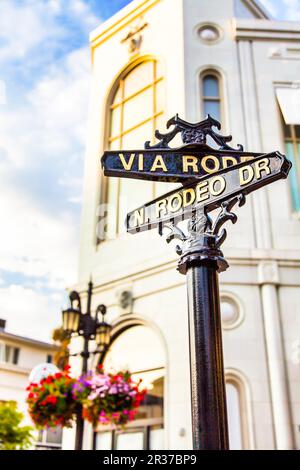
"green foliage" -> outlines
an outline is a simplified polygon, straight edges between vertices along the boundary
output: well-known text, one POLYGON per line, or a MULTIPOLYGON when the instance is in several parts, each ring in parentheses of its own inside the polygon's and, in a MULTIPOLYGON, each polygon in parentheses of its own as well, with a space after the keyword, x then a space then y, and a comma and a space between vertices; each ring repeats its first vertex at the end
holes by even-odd
POLYGON ((17 406, 16 402, 12 401, 0 403, 0 450, 22 450, 27 449, 31 446, 33 437, 32 434, 33 428, 29 426, 22 426, 20 425, 24 417, 22 413, 17 410, 17 406))

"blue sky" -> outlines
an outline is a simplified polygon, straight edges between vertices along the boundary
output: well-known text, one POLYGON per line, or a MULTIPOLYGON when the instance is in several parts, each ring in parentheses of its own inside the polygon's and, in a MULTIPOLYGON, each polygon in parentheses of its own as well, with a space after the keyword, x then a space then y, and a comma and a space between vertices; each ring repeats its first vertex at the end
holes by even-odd
MULTIPOLYGON (((88 35, 97 25, 130 2, 126 0, 0 0, 0 171, 1 197, 0 203, 1 231, 0 258, 0 317, 7 319, 9 331, 43 339, 49 339, 52 328, 59 324, 61 305, 66 301, 64 287, 76 282, 77 273, 81 198, 90 73, 88 35)), ((261 0, 273 16, 279 19, 300 19, 300 0, 261 0)))

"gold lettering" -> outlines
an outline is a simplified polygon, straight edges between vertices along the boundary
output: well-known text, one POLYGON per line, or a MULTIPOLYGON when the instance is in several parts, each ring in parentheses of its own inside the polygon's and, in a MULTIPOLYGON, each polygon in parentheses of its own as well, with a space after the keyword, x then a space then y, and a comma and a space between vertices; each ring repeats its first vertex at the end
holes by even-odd
POLYGON ((212 196, 217 196, 221 194, 222 194, 225 189, 226 185, 226 183, 225 179, 221 176, 216 176, 209 181, 209 186, 210 192, 212 196))
POLYGON ((132 225, 135 227, 139 225, 144 223, 144 207, 141 208, 136 210, 135 210, 132 216, 132 225))
POLYGON ((174 195, 170 196, 168 203, 168 208, 169 212, 176 212, 181 209, 182 205, 182 198, 180 194, 181 193, 175 193, 174 195), (174 203, 175 201, 175 205, 174 203))
POLYGON ((167 203, 167 199, 162 199, 156 202, 155 210, 156 214, 156 218, 160 218, 162 216, 167 215, 167 209, 166 205, 167 203))
POLYGON ((196 194, 197 202, 200 202, 205 200, 209 198, 209 195, 208 190, 209 190, 207 181, 206 181, 199 183, 196 187, 196 194))
POLYGON ((207 155, 209 156, 205 156, 201 161, 201 164, 204 170, 209 174, 213 173, 219 170, 220 166, 219 159, 218 161, 217 157, 211 155, 207 155), (213 168, 209 168, 207 165, 207 163, 209 160, 213 162, 213 168))
POLYGON ((194 189, 190 188, 183 190, 182 196, 183 200, 183 206, 186 207, 192 204, 195 200, 195 193, 194 189), (189 194, 189 198, 188 200, 188 196, 189 194))
POLYGON ((124 169, 128 171, 130 171, 132 167, 134 161, 135 155, 134 153, 131 154, 127 164, 125 157, 120 152, 119 157, 122 163, 124 169))
POLYGON ((144 169, 144 159, 143 154, 139 154, 138 159, 138 169, 139 171, 143 171, 144 169))
POLYGON ((270 162, 268 158, 262 158, 264 159, 260 160, 254 164, 255 172, 255 176, 258 180, 259 179, 263 176, 261 174, 264 170, 266 173, 266 175, 270 174, 271 170, 269 167, 270 162))
POLYGON ((229 166, 236 165, 237 163, 237 161, 235 157, 227 156, 222 158, 223 168, 227 168, 229 166), (231 163, 232 165, 228 164, 231 163))
POLYGON ((197 157, 193 156, 183 155, 183 172, 188 173, 189 168, 192 168, 192 170, 194 173, 198 173, 198 169, 197 164, 198 160, 197 157))
POLYGON ((156 171, 157 169, 161 169, 165 172, 167 172, 167 169, 165 163, 164 163, 162 155, 156 155, 154 162, 150 170, 152 172, 156 171))
POLYGON ((242 186, 249 183, 253 180, 254 176, 254 172, 253 168, 249 165, 239 169, 239 175, 240 185, 242 186), (246 176, 245 174, 246 172, 246 176))

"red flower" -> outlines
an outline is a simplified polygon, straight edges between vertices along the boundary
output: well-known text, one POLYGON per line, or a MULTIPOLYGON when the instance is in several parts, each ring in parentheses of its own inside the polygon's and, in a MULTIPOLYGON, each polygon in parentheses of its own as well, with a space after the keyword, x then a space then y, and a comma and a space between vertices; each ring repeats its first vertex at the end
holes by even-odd
POLYGON ((63 370, 67 372, 71 369, 71 367, 68 363, 64 368, 63 370))
POLYGON ((53 404, 54 406, 57 402, 57 398, 54 396, 48 396, 46 400, 47 402, 53 404))
POLYGON ((59 379, 63 377, 63 374, 60 372, 57 373, 53 376, 57 379, 59 379))

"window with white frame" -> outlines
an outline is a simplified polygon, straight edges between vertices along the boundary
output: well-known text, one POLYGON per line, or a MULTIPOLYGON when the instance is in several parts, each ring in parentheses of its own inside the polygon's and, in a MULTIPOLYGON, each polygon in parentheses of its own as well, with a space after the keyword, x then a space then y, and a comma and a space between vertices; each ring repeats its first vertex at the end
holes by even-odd
POLYGON ((9 364, 18 365, 19 361, 20 352, 20 348, 1 342, 0 345, 0 362, 9 364))
POLYGON ((293 164, 289 177, 290 191, 291 195, 292 209, 295 212, 300 212, 300 85, 297 81, 295 84, 276 86, 275 90, 278 103, 281 111, 283 135, 284 139, 285 149, 286 156, 293 164))
POLYGON ((54 428, 50 428, 42 430, 40 430, 38 434, 38 438, 36 444, 36 449, 41 450, 57 450, 61 449, 62 443, 62 429, 61 427, 58 427, 54 428))
POLYGON ((247 394, 247 390, 243 380, 239 376, 235 371, 226 372, 226 399, 227 403, 228 425, 230 449, 235 450, 250 449, 252 444, 249 426, 249 398, 247 394))
POLYGON ((207 70, 201 74, 200 78, 201 98, 201 108, 202 118, 209 114, 213 118, 221 122, 223 113, 222 108, 222 100, 221 79, 219 74, 215 71, 211 70, 207 70))
POLYGON ((300 212, 300 125, 287 125, 284 121, 283 126, 284 138, 286 157, 291 161, 293 165, 290 174, 289 180, 292 204, 292 208, 294 212, 300 212))

